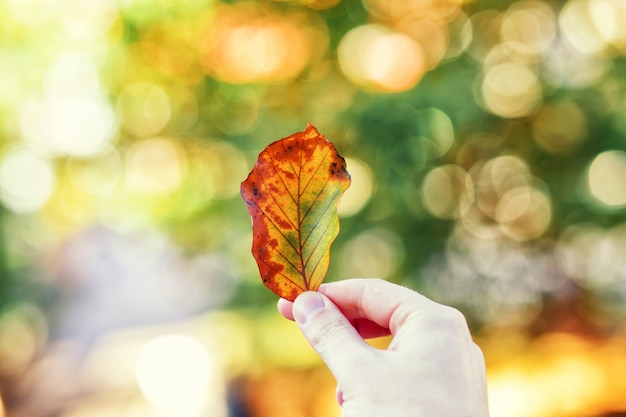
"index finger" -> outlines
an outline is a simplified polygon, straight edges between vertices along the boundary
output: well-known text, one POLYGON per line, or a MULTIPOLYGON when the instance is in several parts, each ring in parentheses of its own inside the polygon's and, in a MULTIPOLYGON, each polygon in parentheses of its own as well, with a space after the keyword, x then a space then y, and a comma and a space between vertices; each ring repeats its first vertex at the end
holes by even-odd
MULTIPOLYGON (((382 327, 368 319, 359 317, 347 317, 346 317, 359 334, 359 335, 365 339, 375 338, 389 335, 391 331, 386 327, 382 327)), ((293 321, 295 320, 293 313, 293 302, 282 298, 280 298, 277 303, 277 307, 280 313, 286 318, 293 321)), ((342 313, 346 314, 342 309, 342 313)))
POLYGON ((410 316, 418 312, 429 310, 440 305, 410 289, 379 279, 352 279, 334 282, 322 285, 319 290, 329 298, 339 307, 348 319, 368 319, 380 327, 389 329, 392 334, 396 334, 398 330, 407 320, 410 316))

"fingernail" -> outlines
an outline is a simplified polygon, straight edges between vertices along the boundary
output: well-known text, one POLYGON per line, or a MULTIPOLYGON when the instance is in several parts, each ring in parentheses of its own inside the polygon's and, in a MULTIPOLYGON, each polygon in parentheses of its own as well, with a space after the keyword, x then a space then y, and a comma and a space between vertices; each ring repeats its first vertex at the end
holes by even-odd
POLYGON ((306 323, 308 317, 319 309, 324 308, 325 304, 321 295, 314 291, 307 291, 298 296, 294 302, 293 309, 293 313, 294 317, 298 323, 302 324, 306 323))
POLYGON ((337 385, 336 392, 336 398, 339 405, 340 406, 342 406, 344 401, 343 398, 343 391, 337 385))

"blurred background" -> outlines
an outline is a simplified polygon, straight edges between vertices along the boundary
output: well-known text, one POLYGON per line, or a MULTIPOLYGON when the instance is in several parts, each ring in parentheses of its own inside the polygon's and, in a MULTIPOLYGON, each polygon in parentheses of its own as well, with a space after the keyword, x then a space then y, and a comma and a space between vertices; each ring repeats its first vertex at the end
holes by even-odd
POLYGON ((410 287, 464 311, 487 358, 492 417, 614 417, 626 415, 626 2, 619 0, 519 1, 465 0, 1 0, 0 5, 0 409, 1 417, 200 417, 341 416, 335 400, 335 381, 292 324, 275 312, 276 297, 262 285, 251 252, 251 224, 238 190, 264 146, 314 123, 346 159, 354 181, 340 205, 341 232, 333 247, 329 280, 376 276, 410 287))

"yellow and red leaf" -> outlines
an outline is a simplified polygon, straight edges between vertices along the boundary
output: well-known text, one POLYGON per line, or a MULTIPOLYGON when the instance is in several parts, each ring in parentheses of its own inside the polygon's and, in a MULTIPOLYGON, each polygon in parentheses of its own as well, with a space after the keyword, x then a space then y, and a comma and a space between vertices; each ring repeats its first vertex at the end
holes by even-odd
POLYGON ((247 206, 253 225, 253 239, 252 252, 257 263, 263 283, 276 294, 291 301, 301 292, 318 289, 328 270, 330 259, 330 247, 339 232, 339 223, 337 208, 341 197, 350 184, 350 176, 346 169, 345 161, 337 152, 334 146, 309 123, 305 130, 270 144, 261 152, 253 169, 246 180, 241 185, 241 194, 247 206))

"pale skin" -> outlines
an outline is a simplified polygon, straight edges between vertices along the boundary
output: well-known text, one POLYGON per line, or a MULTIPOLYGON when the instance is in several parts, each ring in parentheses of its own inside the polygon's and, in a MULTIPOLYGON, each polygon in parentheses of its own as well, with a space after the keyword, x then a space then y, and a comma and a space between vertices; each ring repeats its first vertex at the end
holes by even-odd
POLYGON ((378 417, 383 416, 406 417, 488 417, 487 396, 484 357, 479 347, 473 342, 464 316, 456 309, 439 304, 407 288, 377 279, 351 279, 322 285, 317 293, 311 291, 300 294, 293 303, 283 299, 278 301, 278 309, 283 316, 297 323, 305 337, 325 362, 337 381, 337 399, 346 417, 378 417), (393 338, 386 350, 375 349, 366 343, 364 339, 392 334, 393 338))

